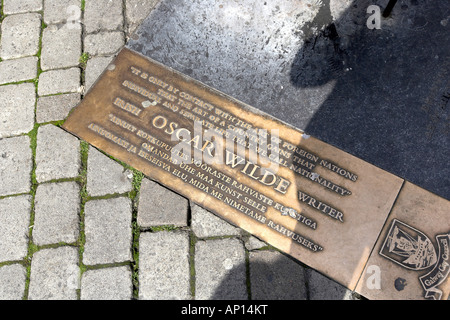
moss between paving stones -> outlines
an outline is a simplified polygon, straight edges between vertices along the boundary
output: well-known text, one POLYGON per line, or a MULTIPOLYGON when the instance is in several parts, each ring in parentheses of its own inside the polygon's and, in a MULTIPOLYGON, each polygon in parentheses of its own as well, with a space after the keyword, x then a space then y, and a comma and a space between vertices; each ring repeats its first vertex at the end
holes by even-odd
POLYGON ((133 172, 132 190, 130 193, 130 197, 132 201, 132 255, 133 261, 131 262, 132 272, 133 296, 136 299, 138 299, 139 293, 139 245, 140 229, 137 223, 138 205, 138 197, 140 190, 142 180, 144 176, 142 173, 132 168, 133 172))
MULTIPOLYGON (((81 72, 81 82, 84 86, 85 85, 86 73, 86 69, 88 60, 90 59, 90 55, 86 52, 81 55, 79 60, 80 64, 81 72)), ((84 45, 82 41, 82 45, 84 48, 84 45)))
MULTIPOLYGON (((83 274, 83 273, 87 271, 87 267, 83 263, 83 257, 85 242, 85 205, 88 200, 88 195, 86 187, 87 183, 87 164, 89 144, 84 141, 80 141, 81 164, 78 182, 80 186, 80 195, 79 232, 78 244, 79 254, 80 280, 83 274)), ((77 289, 77 298, 80 299, 81 293, 81 289, 77 289)))
POLYGON ((195 275, 196 277, 195 268, 195 247, 198 240, 193 231, 192 230, 189 232, 190 248, 189 256, 190 270, 190 277, 191 283, 190 281, 191 288, 190 286, 191 296, 195 298, 195 292, 196 280, 195 275))
MULTIPOLYGON (((4 17, 4 10, 3 12, 4 4, 4 0, 0 0, 0 24, 3 21, 4 17)), ((0 61, 2 60, 0 57, 0 61)), ((81 0, 83 1, 85 0, 81 0)))
POLYGON ((90 58, 90 57, 89 53, 84 52, 84 54, 83 52, 79 59, 80 67, 85 68, 86 68, 87 63, 90 58))
MULTIPOLYGON (((12 82, 1 84, 0 85, 1 86, 13 85, 17 85, 25 83, 36 83, 36 79, 28 79, 30 80, 25 80, 16 82, 12 82)), ((0 61, 1 63, 1 58, 0 61)))
MULTIPOLYGON (((30 146, 32 153, 32 160, 31 183, 31 192, 30 190, 31 197, 30 224, 28 238, 29 240, 28 251, 27 255, 25 259, 24 267, 26 268, 26 276, 25 289, 23 299, 27 299, 29 290, 30 279, 31 271, 31 261, 34 253, 38 251, 38 247, 32 242, 32 235, 35 218, 35 199, 37 187, 38 185, 36 177, 36 158, 37 138, 37 134, 39 126, 38 124, 35 124, 33 129, 28 133, 30 140, 30 146)), ((37 102, 36 100, 35 111, 36 109, 37 102)))

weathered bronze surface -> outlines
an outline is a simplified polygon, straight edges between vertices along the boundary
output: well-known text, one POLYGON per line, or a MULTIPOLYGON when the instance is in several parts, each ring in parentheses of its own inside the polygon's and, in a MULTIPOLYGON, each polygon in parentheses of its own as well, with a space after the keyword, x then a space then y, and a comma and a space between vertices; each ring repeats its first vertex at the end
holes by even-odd
POLYGON ((276 119, 141 55, 124 48, 106 70, 82 102, 72 113, 64 124, 64 128, 114 157, 141 171, 146 175, 306 264, 351 289, 355 289, 404 181, 391 174, 283 123, 276 119), (225 135, 247 132, 248 136, 234 136, 235 150, 224 144, 224 139, 208 137, 206 128, 225 135), (209 162, 204 159, 195 160, 198 154, 215 156, 216 162, 209 162), (237 146, 245 146, 245 156, 240 158, 237 146), (253 136, 250 129, 260 131, 262 136, 253 136), (267 134, 265 145, 261 137, 267 134), (193 161, 188 165, 182 158, 193 161), (257 141, 257 149, 251 142, 257 141), (276 149, 279 158, 274 157, 276 149), (180 145, 180 139, 186 140, 180 145), (177 149, 181 145, 185 149, 177 149))

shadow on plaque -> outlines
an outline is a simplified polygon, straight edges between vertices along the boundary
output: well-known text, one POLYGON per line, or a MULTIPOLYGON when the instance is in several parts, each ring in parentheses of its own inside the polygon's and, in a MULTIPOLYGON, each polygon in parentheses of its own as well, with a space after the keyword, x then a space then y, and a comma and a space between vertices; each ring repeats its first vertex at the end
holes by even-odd
POLYGON ((408 0, 398 1, 390 15, 379 20, 379 29, 368 26, 377 12, 368 10, 369 5, 377 4, 382 14, 387 1, 353 1, 336 21, 332 21, 327 7, 323 7, 310 27, 320 28, 328 18, 329 22, 323 30, 307 39, 292 63, 290 72, 291 84, 300 89, 318 87, 333 82, 334 88, 309 121, 304 129, 309 134, 338 147, 400 177, 404 178, 447 199, 450 199, 450 188, 448 160, 450 156, 450 62, 449 21, 450 3, 446 1, 408 0))

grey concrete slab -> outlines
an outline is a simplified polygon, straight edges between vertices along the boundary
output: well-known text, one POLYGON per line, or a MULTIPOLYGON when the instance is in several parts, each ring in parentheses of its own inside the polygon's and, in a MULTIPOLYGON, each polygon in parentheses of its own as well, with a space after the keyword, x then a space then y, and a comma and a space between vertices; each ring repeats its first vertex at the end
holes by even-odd
POLYGON ((135 37, 128 42, 128 47, 274 116, 322 140, 446 198, 450 198, 449 167, 446 162, 450 155, 448 122, 449 58, 448 24, 445 23, 450 4, 445 0, 407 1, 395 6, 390 18, 381 18, 381 29, 369 29, 366 24, 370 16, 366 11, 370 5, 385 6, 385 1, 364 0, 360 1, 287 1, 269 2, 252 0, 240 1, 227 0, 212 4, 206 0, 175 0, 161 2, 139 28, 135 37))

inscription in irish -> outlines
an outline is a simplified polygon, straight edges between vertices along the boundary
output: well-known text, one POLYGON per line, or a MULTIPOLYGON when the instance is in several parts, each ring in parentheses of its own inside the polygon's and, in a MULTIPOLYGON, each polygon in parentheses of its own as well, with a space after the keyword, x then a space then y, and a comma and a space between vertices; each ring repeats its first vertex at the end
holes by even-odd
POLYGON ((401 187, 403 180, 281 122, 257 110, 162 65, 124 48, 113 63, 115 68, 108 68, 82 102, 72 113, 65 123, 64 128, 100 149, 138 169, 148 176, 238 226, 325 274, 349 288, 354 289, 401 187))

